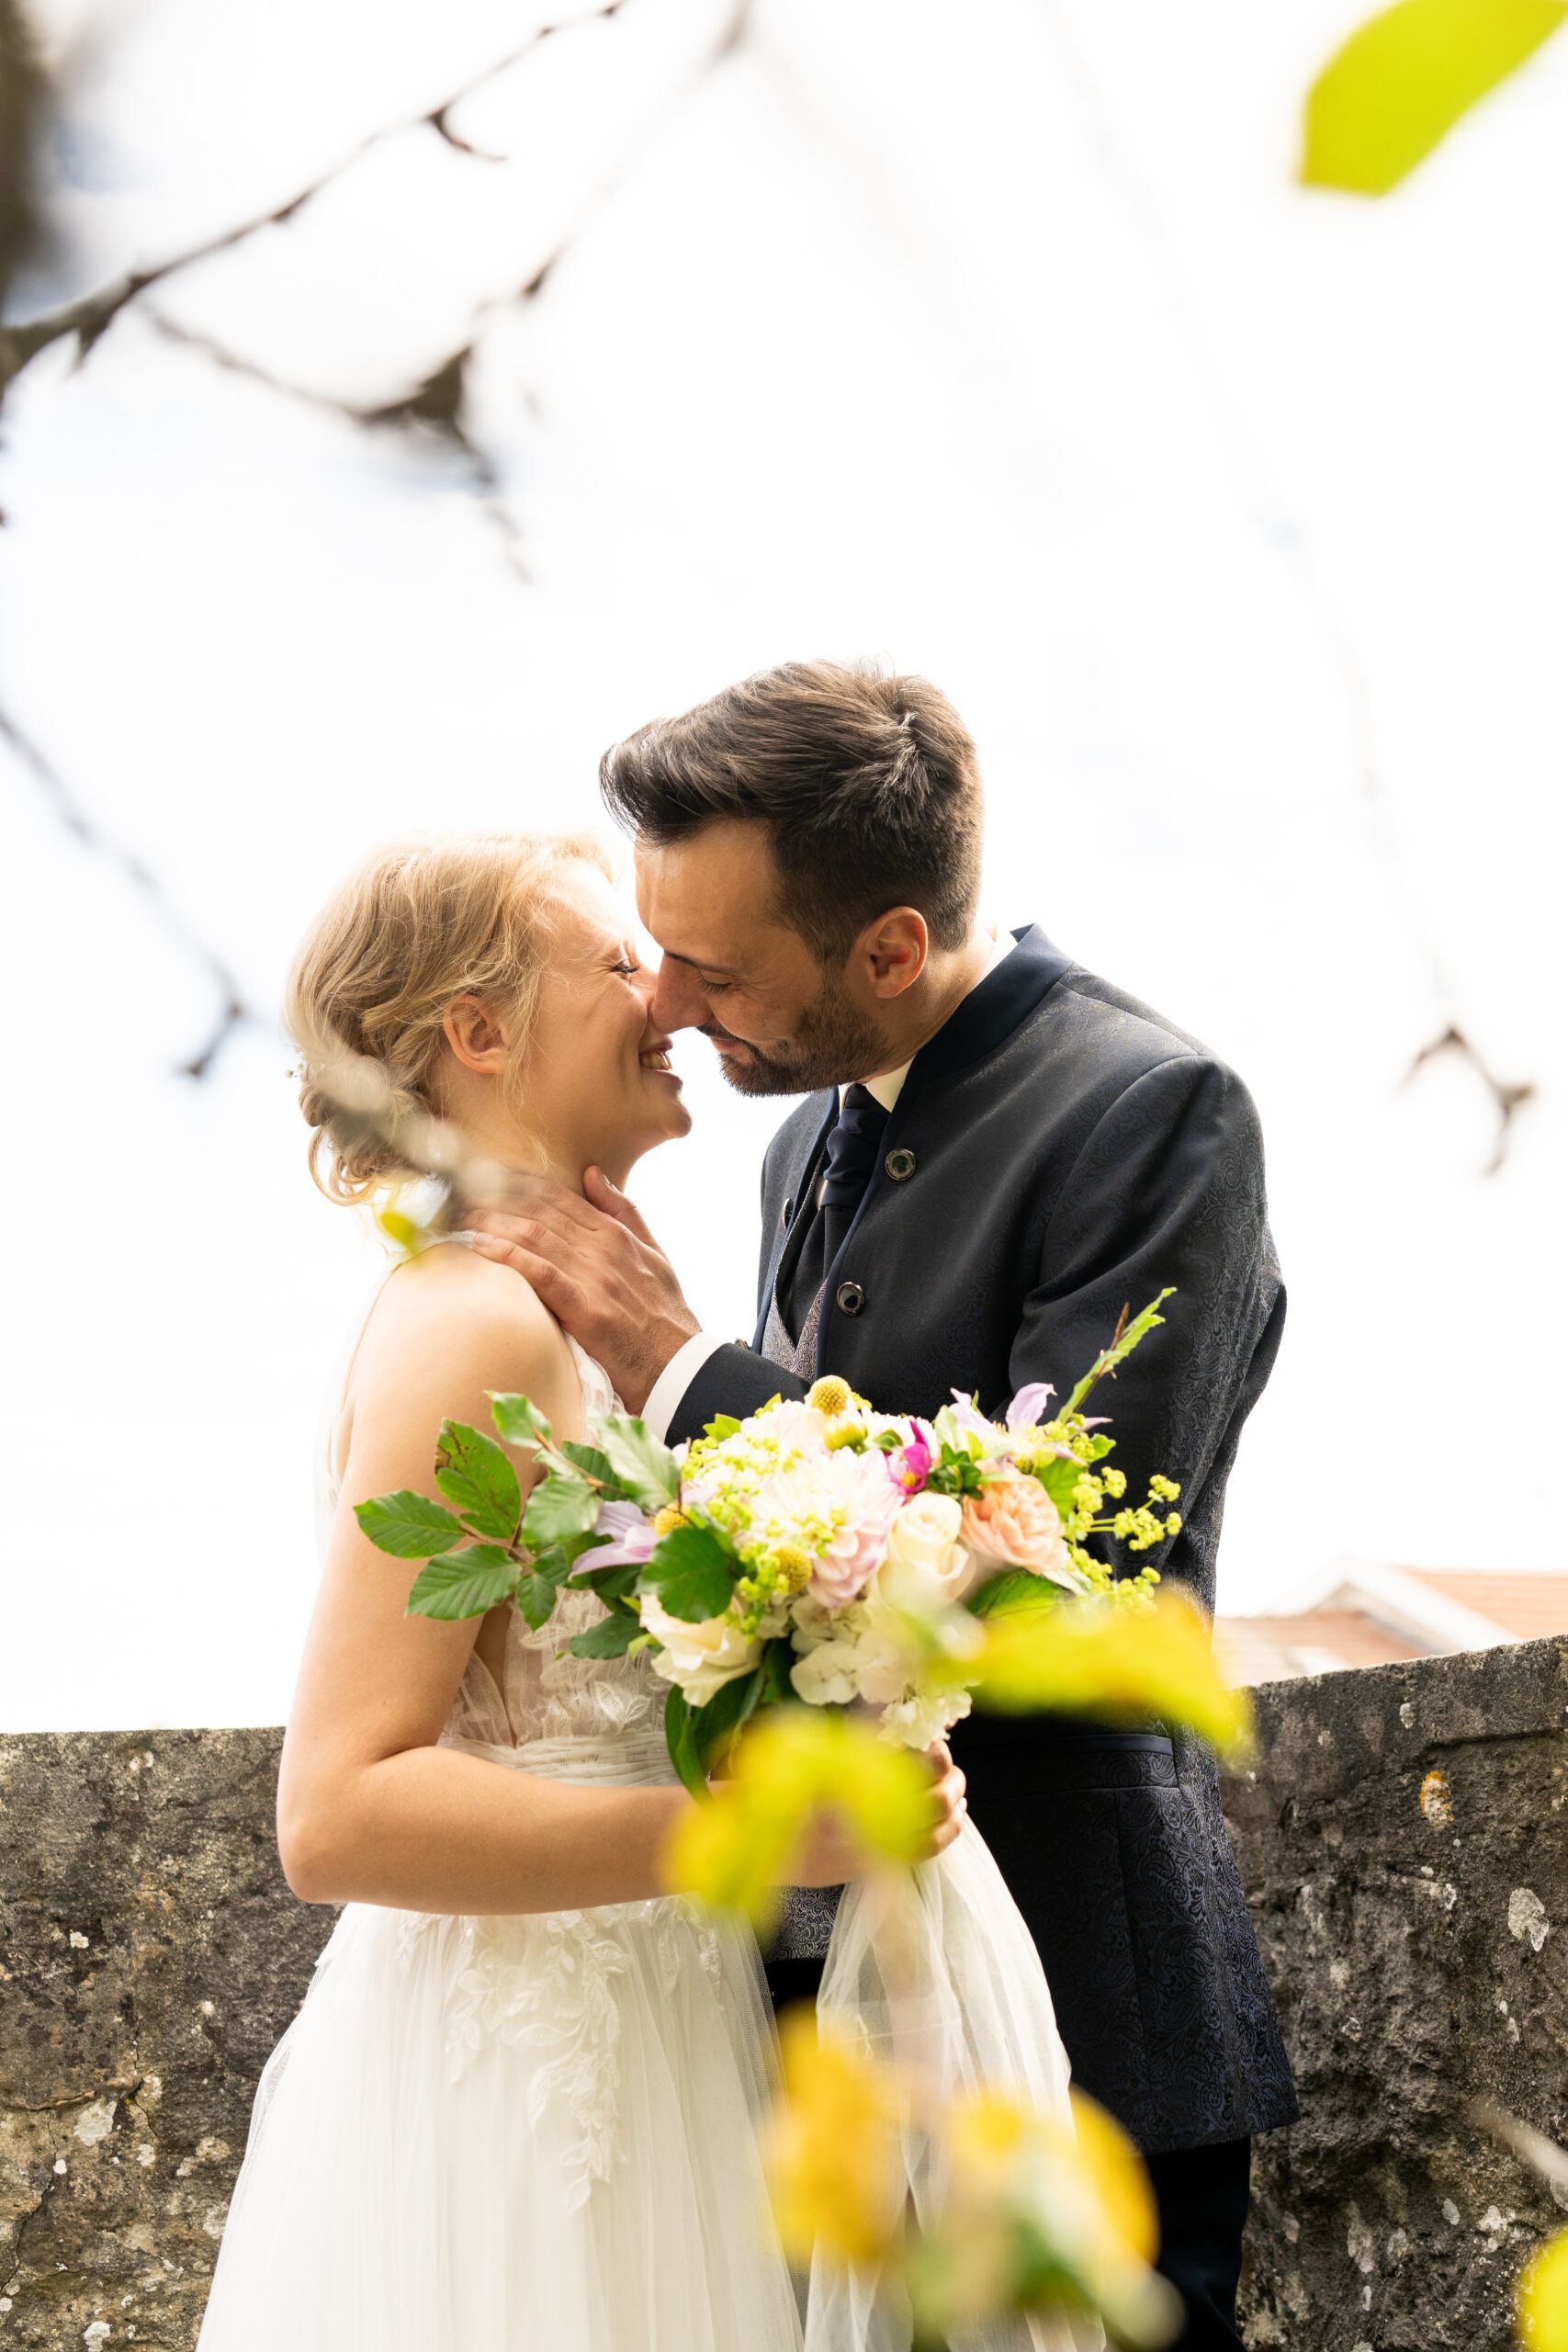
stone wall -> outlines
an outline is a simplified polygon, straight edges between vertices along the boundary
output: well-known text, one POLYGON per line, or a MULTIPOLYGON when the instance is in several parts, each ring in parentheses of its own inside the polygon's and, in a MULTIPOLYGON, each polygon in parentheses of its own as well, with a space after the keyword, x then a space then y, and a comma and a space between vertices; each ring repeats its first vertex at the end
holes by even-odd
POLYGON ((1487 2352, 1511 2345, 1509 2290, 1522 2256, 1562 2216, 1539 2181, 1476 2125, 1472 2103, 1489 2098, 1562 2143, 1568 2140, 1568 1640, 1558 1639, 1271 1685, 1257 1693, 1260 1747, 1257 1769, 1227 1788, 1227 1810, 1299 2086, 1303 2121, 1258 2143, 1246 2302, 1247 2344, 1308 2352, 1487 2352))
MULTIPOLYGON (((1280 1685, 1260 1691, 1258 1769, 1227 1789, 1230 1817, 1303 2093, 1303 2122, 1260 2143, 1246 2302, 1247 2343, 1303 2352, 1503 2352, 1512 2276, 1525 2249, 1561 2219, 1542 2188, 1470 2120, 1471 2100, 1483 2093, 1557 2138, 1568 2139, 1568 1642, 1556 1641, 1280 1685)), ((279 1877, 271 1835, 278 1734, 259 1730, 39 1736, 0 1740, 0 2343, 54 2352, 123 2344, 182 2352, 193 2345, 260 2066, 300 2000, 333 1915, 295 1903, 279 1877)))
POLYGON ((334 1914, 298 1904, 281 1879, 273 1838, 273 1797, 280 1734, 267 1730, 32 1736, 0 1741, 0 2344, 59 2351, 126 2344, 180 2352, 194 2345, 260 2068, 302 1997, 334 1914))

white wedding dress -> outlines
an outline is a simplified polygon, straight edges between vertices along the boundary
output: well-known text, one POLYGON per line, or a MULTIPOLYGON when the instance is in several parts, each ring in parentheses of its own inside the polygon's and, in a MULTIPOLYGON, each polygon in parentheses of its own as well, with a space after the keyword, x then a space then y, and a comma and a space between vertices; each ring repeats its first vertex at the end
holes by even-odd
MULTIPOLYGON (((769 2222, 756 2133, 772 2093, 773 2025, 755 1939, 675 1897, 585 1910, 483 1918, 347 1905, 320 1958, 308 1997, 264 2070, 197 2352, 799 2352, 804 2338, 795 2294, 769 2222)), ((839 1908, 820 2001, 863 2048, 918 2064, 948 2090, 985 2082, 1010 2086, 1048 2114, 1066 2111, 1067 2067, 1038 1955, 987 1848, 971 1826, 944 1855, 917 1871, 899 1939, 917 1992, 900 1991, 895 2036, 871 1893, 852 1886, 839 1908)), ((592 1662, 558 1654, 603 1611, 592 1594, 567 1592, 540 1632, 512 1615, 501 1689, 475 1654, 440 1739, 505 1770, 604 1786, 672 1782, 660 1720, 665 1689, 643 1657, 592 1662)), ((908 2352, 909 2324, 861 2281, 818 2265, 805 2332, 807 2352, 908 2352)), ((1010 2319, 961 2341, 954 2352, 1101 2352, 1098 2325, 1010 2319)), ((339 1500, 333 1450, 344 1389, 338 1382, 325 1420, 317 1487, 322 1543, 339 1500)), ((606 1374, 573 1343, 586 1421, 618 1408, 606 1374)), ((910 2196, 924 2205, 918 2147, 910 2147, 910 2196)))
MULTIPOLYGON (((465 1918, 348 1905, 320 1959, 306 2002, 265 2068, 199 2343, 202 2352, 799 2352, 796 2300, 769 2225, 755 2132, 770 2098, 771 2020, 755 1939, 674 1897, 541 1915, 465 1918)), ((441 1740, 505 1770, 602 1786, 672 1781, 660 1721, 664 1690, 642 1658, 587 1662, 556 1653, 604 1611, 592 1593, 569 1593, 539 1633, 513 1613, 502 1690, 476 1654, 468 1664, 441 1740)), ((606 1375, 575 1347, 586 1419, 615 1408, 606 1375)), ((319 1498, 327 1525, 338 1502, 330 1449, 337 1408, 328 1413, 319 1498)))

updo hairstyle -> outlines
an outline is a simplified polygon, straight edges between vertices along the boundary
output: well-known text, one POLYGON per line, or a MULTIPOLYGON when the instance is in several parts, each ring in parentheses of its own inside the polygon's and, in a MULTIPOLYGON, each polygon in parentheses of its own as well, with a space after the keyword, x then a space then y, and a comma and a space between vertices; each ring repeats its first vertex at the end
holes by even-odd
POLYGON ((498 832, 404 835, 379 847, 338 889, 310 929, 294 959, 285 990, 284 1023, 299 1050, 299 1108, 312 1131, 309 1159, 314 1182, 330 1199, 351 1205, 433 1171, 425 1139, 440 1110, 432 1091, 446 1011, 457 999, 474 994, 510 1014, 513 1032, 504 1084, 514 1108, 551 936, 551 885, 561 865, 580 860, 614 878, 606 851, 592 835, 498 832))

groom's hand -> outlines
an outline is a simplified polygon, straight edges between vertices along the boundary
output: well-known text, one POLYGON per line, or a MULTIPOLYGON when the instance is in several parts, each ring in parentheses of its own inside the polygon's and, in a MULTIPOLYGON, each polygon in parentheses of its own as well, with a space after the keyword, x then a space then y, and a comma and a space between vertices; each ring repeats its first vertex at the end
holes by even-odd
POLYGON ((699 1330, 671 1266, 632 1202, 595 1167, 585 1174, 586 1199, 550 1178, 518 1176, 515 1210, 475 1212, 464 1219, 481 1254, 523 1274, 564 1329, 603 1366, 628 1410, 639 1414, 660 1374, 682 1344, 699 1330))

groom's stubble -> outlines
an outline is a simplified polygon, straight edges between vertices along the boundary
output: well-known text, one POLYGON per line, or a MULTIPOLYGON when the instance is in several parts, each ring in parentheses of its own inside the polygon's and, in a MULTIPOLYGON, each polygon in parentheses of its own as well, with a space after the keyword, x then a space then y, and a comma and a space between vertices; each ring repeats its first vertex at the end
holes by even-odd
MULTIPOLYGON (((827 971, 818 994, 801 1012, 793 1038, 767 1049, 749 1041, 738 1040, 745 1051, 719 1055, 725 1079, 735 1091, 753 1097, 805 1093, 872 1077, 889 1065, 889 1047, 878 1026, 854 1002, 841 975, 827 971)), ((704 1034, 733 1036, 715 1024, 704 1034)))

